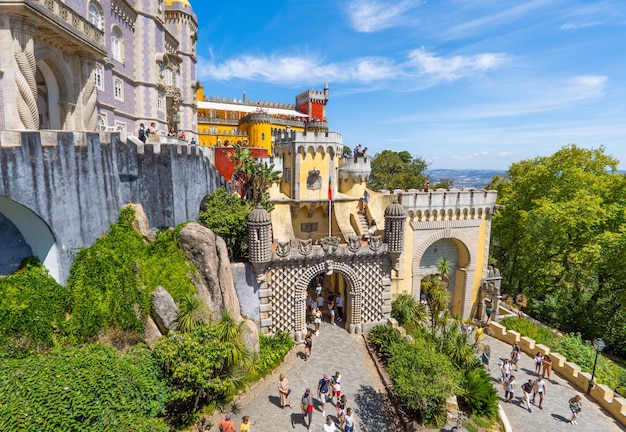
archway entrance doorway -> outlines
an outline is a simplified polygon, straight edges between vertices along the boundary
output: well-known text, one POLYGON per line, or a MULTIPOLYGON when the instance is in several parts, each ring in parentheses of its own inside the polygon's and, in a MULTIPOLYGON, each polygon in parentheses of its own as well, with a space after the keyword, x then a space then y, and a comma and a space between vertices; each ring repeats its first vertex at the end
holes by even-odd
POLYGON ((351 303, 349 300, 353 297, 350 293, 350 287, 342 273, 330 273, 332 274, 321 273, 313 277, 307 288, 307 319, 309 329, 315 329, 315 311, 320 310, 322 321, 344 328, 346 318, 349 314, 351 303))

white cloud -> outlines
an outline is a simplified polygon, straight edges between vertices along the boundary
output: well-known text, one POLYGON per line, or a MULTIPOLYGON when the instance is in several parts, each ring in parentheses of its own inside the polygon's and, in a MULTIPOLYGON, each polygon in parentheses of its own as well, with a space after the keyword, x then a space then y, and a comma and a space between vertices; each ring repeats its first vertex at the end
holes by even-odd
POLYGON ((353 0, 346 4, 346 12, 353 27, 357 32, 369 33, 396 26, 404 22, 407 12, 417 6, 419 2, 412 0, 405 0, 392 2, 371 0, 353 0))
POLYGON ((288 56, 261 56, 243 55, 220 64, 202 58, 198 60, 197 72, 199 79, 226 81, 232 79, 238 79, 288 85, 316 84, 325 82, 342 83, 380 87, 386 85, 393 86, 397 80, 402 80, 403 85, 394 87, 409 90, 429 87, 441 81, 450 81, 474 76, 498 67, 509 59, 503 54, 486 53, 470 56, 438 57, 421 49, 409 52, 407 61, 399 63, 388 57, 360 57, 345 62, 325 63, 323 58, 312 56, 308 57, 288 56))
POLYGON ((450 81, 484 72, 488 70, 497 68, 508 60, 506 55, 495 53, 487 53, 471 56, 463 56, 459 55, 447 58, 439 57, 427 52, 423 48, 412 51, 409 55, 409 63, 416 67, 420 75, 426 75, 437 81, 441 80, 450 81))

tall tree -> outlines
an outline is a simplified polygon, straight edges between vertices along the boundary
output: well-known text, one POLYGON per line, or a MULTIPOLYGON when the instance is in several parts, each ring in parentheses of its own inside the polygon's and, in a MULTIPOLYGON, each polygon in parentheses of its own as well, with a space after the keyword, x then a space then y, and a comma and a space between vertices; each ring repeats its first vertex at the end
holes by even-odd
POLYGON ((581 331, 587 336, 593 336, 599 325, 588 319, 586 328, 581 328, 584 317, 594 313, 593 301, 602 298, 604 292, 613 292, 620 288, 614 275, 620 270, 607 264, 619 262, 624 246, 622 233, 626 232, 626 180, 616 170, 618 161, 604 152, 604 148, 587 150, 570 144, 551 156, 522 161, 511 165, 505 177, 492 184, 499 191, 499 202, 504 206, 493 218, 492 247, 493 259, 504 275, 503 290, 513 295, 523 293, 528 299, 527 312, 566 331, 581 331))
POLYGON ((368 187, 375 190, 379 190, 384 189, 388 190, 399 189, 408 190, 406 189, 422 188, 423 182, 429 178, 425 173, 428 165, 424 159, 420 157, 413 157, 408 151, 397 152, 390 150, 386 150, 375 155, 371 163, 371 173, 368 179, 368 187))
POLYGON ((241 189, 241 196, 252 203, 254 208, 259 203, 270 212, 273 207, 268 202, 268 194, 266 193, 271 184, 278 181, 282 173, 274 169, 274 165, 253 156, 249 148, 236 145, 234 145, 230 158, 234 165, 233 180, 237 182, 241 189))

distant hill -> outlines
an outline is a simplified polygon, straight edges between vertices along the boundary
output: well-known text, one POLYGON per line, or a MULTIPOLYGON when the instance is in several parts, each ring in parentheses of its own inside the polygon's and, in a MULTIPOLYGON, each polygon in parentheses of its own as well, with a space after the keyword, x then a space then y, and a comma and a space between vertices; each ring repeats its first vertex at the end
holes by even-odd
POLYGON ((491 181, 492 177, 497 175, 502 176, 507 172, 503 170, 492 170, 470 169, 433 169, 433 170, 426 171, 430 178, 431 184, 433 185, 439 182, 439 179, 446 178, 454 180, 453 186, 456 188, 473 188, 482 189, 491 181))

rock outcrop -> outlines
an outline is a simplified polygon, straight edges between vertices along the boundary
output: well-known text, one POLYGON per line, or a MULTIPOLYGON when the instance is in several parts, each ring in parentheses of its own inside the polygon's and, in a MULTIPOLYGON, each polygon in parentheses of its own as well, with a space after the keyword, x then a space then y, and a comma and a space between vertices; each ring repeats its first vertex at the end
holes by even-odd
POLYGON ((153 302, 154 321, 162 335, 168 334, 169 330, 175 330, 177 327, 177 322, 179 310, 171 295, 160 285, 152 294, 153 302))
POLYGON ((250 320, 245 320, 243 327, 243 340, 244 344, 251 352, 258 353, 260 352, 260 346, 258 330, 257 326, 255 322, 250 320))
POLYGON ((239 300, 235 289, 227 247, 223 239, 215 234, 208 228, 196 223, 189 223, 180 231, 182 248, 188 253, 189 258, 198 270, 199 276, 194 282, 198 295, 207 305, 211 311, 213 320, 220 320, 222 309, 228 309, 238 323, 241 319, 241 314, 239 300))

